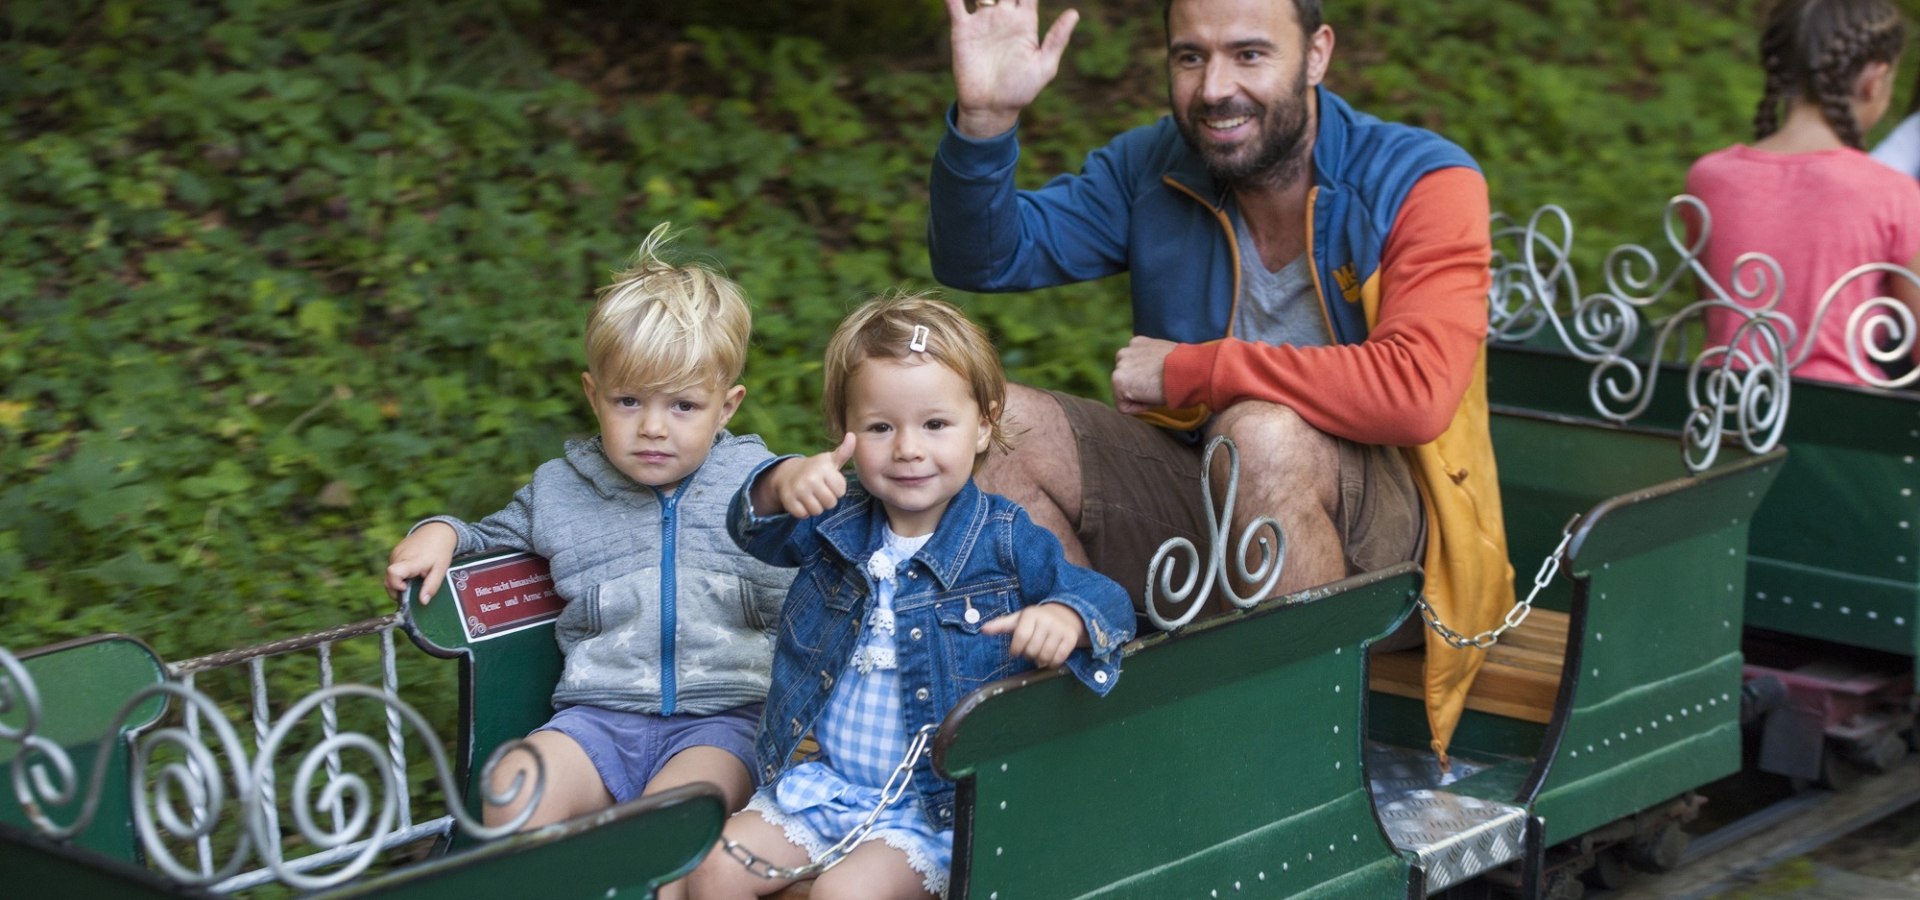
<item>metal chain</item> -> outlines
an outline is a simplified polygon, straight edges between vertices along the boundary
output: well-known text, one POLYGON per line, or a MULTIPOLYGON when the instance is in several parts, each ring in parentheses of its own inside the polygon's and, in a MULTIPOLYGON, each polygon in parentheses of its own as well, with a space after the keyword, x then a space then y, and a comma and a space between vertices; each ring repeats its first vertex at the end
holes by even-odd
POLYGON ((1580 517, 1576 514, 1566 525, 1558 545, 1543 561, 1533 581, 1533 586, 1527 597, 1508 611, 1499 627, 1468 637, 1452 629, 1442 622, 1437 613, 1422 595, 1415 600, 1418 608, 1432 630, 1449 645, 1457 649, 1472 647, 1483 650, 1493 645, 1506 632, 1519 626, 1531 612, 1533 602, 1540 591, 1549 584, 1558 572, 1571 537, 1573 527, 1580 517))
POLYGON ((928 752, 938 726, 930 724, 922 727, 915 735, 905 755, 883 787, 880 802, 864 819, 841 839, 822 853, 819 860, 793 868, 781 867, 759 857, 738 842, 723 838, 723 847, 728 854, 740 862, 750 873, 766 879, 795 880, 819 874, 841 861, 871 832, 882 812, 901 798, 909 787, 912 772, 921 757, 928 752))

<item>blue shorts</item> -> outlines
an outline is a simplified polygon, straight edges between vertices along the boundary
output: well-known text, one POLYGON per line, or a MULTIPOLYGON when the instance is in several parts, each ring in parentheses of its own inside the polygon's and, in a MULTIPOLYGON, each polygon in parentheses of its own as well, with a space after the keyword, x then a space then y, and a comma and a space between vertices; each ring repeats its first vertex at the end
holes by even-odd
POLYGON ((763 704, 752 704, 712 715, 679 715, 667 717, 643 713, 623 712, 583 705, 564 707, 536 731, 554 731, 568 736, 584 750, 616 804, 641 796, 646 786, 673 756, 692 747, 709 746, 725 750, 739 759, 750 775, 757 771, 753 741, 763 704))

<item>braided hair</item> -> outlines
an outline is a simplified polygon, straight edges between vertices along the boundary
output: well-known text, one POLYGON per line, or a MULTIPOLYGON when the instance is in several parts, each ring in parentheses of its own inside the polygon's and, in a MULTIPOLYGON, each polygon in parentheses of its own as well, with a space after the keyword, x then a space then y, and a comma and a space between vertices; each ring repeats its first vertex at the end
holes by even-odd
POLYGON ((1764 139, 1779 129, 1781 105, 1805 97, 1817 103, 1827 124, 1847 146, 1862 149, 1861 131, 1851 111, 1853 82, 1865 66, 1874 62, 1894 63, 1904 43, 1906 24, 1891 0, 1781 0, 1770 9, 1758 50, 1765 77, 1765 89, 1754 118, 1755 140, 1764 139))

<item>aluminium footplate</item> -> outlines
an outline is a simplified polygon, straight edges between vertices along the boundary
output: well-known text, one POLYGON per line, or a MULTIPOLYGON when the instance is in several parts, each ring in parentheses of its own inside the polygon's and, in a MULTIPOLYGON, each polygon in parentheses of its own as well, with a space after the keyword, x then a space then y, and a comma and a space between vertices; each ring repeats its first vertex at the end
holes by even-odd
POLYGON ((1455 756, 1451 761, 1453 771, 1442 774, 1433 753, 1369 741, 1367 748, 1368 773, 1378 817, 1389 839, 1399 850, 1413 854, 1425 875, 1427 892, 1434 893, 1521 858, 1524 853, 1527 813, 1523 807, 1486 800, 1444 789, 1488 766, 1455 756))

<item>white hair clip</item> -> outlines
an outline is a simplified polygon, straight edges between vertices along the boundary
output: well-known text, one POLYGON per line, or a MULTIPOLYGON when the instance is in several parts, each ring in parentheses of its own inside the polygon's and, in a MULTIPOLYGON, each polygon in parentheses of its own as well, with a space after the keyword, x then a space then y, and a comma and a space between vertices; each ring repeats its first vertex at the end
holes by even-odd
POLYGON ((927 348, 927 339, 929 335, 929 329, 923 325, 915 325, 913 330, 909 345, 909 350, 917 352, 925 352, 927 348))

